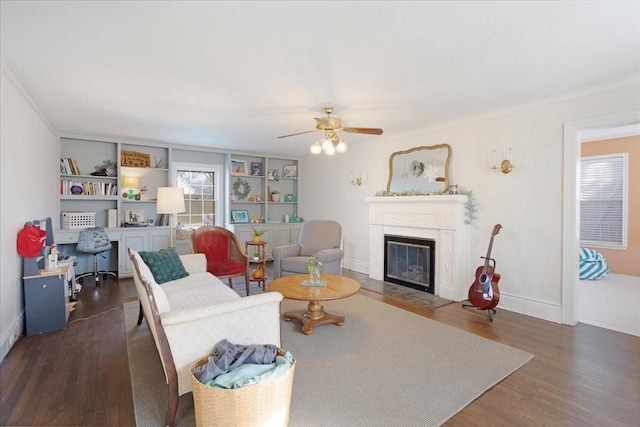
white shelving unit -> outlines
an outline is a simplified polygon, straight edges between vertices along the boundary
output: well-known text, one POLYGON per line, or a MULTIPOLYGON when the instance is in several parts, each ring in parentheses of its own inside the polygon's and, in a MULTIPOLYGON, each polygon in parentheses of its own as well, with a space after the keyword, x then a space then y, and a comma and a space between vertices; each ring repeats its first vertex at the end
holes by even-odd
MULTIPOLYGON (((246 210, 250 219, 257 218, 264 223, 279 222, 284 222, 286 217, 297 215, 298 194, 297 170, 298 164, 296 160, 276 158, 233 155, 230 160, 230 210, 246 210), (283 176, 285 166, 289 168, 294 167, 296 172, 296 176, 283 176), (234 166, 238 161, 244 162, 246 168, 244 173, 240 173, 234 166), (280 201, 274 201, 271 194, 278 190, 280 197, 280 201), (260 164, 260 172, 254 175, 254 164, 260 164)), ((228 223, 234 223, 233 214, 228 223)))
POLYGON ((241 242, 252 239, 253 232, 251 226, 265 230, 265 234, 260 238, 267 243, 266 250, 267 258, 271 258, 271 252, 274 247, 297 243, 299 232, 302 227, 302 223, 285 222, 287 217, 298 216, 298 180, 297 175, 298 161, 290 159, 237 155, 233 155, 229 160, 230 179, 229 184, 231 194, 230 203, 231 216, 229 222, 241 242), (234 222, 234 211, 247 211, 249 220, 257 220, 262 222, 250 224, 234 222), (278 190, 280 197, 280 201, 274 201, 271 194, 278 190), (289 170, 294 169, 296 175, 284 175, 285 167, 289 170), (238 168, 238 164, 245 164, 244 174, 238 168), (259 168, 254 166, 259 163, 259 168))

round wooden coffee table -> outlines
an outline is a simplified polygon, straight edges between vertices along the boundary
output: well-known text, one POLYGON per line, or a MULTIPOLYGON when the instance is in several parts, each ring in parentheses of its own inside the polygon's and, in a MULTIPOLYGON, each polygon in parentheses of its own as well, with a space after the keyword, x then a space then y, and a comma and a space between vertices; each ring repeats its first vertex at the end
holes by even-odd
POLYGON ((360 284, 356 281, 347 277, 331 275, 321 275, 320 279, 327 281, 326 286, 318 287, 302 286, 302 282, 309 279, 309 275, 292 275, 275 279, 268 284, 268 290, 280 292, 285 298, 302 301, 309 301, 307 312, 286 312, 283 316, 285 321, 297 320, 302 323, 302 332, 307 335, 311 334, 314 327, 319 325, 331 323, 342 326, 346 318, 325 312, 320 302, 325 301, 345 298, 356 294, 360 289, 360 284))

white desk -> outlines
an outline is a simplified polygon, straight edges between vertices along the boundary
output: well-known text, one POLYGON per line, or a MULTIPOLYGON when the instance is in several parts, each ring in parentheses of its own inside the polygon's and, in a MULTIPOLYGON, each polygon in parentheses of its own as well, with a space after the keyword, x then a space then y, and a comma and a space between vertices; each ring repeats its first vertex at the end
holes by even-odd
MULTIPOLYGON (((133 268, 129 259, 127 248, 131 248, 137 251, 142 251, 159 250, 169 246, 169 227, 151 226, 153 227, 132 227, 104 228, 113 244, 114 243, 112 251, 116 250, 118 277, 131 277, 133 272, 133 268)), ((81 229, 69 230, 65 229, 54 230, 54 240, 56 244, 60 246, 60 250, 66 255, 75 255, 78 262, 77 272, 92 271, 92 261, 89 254, 85 254, 75 251, 75 246, 78 241, 81 229), (80 259, 81 258, 89 263, 81 266, 80 259)), ((109 268, 102 268, 106 270, 112 270, 109 268)))

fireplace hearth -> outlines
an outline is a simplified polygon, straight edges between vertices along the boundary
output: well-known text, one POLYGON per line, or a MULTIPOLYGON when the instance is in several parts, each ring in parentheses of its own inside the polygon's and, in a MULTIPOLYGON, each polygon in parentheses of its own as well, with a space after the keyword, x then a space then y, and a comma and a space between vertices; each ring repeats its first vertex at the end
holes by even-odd
POLYGON ((435 293, 434 279, 435 275, 435 241, 431 239, 412 238, 408 237, 391 235, 384 235, 385 252, 384 265, 384 281, 424 291, 433 294, 435 293))

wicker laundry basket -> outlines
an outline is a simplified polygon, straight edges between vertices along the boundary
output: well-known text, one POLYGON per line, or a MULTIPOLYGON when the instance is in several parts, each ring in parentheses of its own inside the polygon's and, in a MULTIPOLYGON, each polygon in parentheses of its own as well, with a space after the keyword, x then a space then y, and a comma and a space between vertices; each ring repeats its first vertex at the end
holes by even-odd
MULTIPOLYGON (((201 383, 192 373, 190 374, 193 394, 196 425, 200 427, 227 426, 239 427, 264 426, 287 426, 289 421, 290 402, 296 361, 294 359, 291 367, 288 372, 280 377, 235 389, 226 389, 214 388, 201 383)), ((208 357, 201 359, 192 366, 192 370, 207 363, 208 357)), ((284 355, 284 351, 279 350, 278 355, 284 355)))

